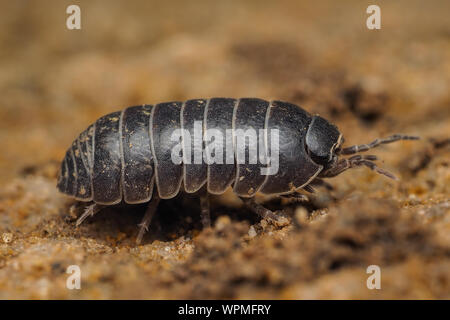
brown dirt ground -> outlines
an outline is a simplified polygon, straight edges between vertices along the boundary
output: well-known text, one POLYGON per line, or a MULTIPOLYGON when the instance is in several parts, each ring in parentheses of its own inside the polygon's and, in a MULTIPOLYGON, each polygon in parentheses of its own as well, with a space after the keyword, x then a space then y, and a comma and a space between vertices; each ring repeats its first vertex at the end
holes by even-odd
POLYGON ((450 299, 450 90, 450 30, 448 1, 377 1, 382 10, 382 30, 370 31, 365 28, 366 1, 235 1, 205 2, 170 1, 124 2, 78 1, 82 10, 82 31, 68 31, 65 27, 65 9, 72 1, 1 1, 0 10, 0 298, 68 299, 89 298, 273 298, 282 299, 321 298, 394 298, 450 299), (293 223, 279 229, 242 208, 232 193, 213 199, 213 228, 202 231, 196 198, 182 197, 163 203, 143 244, 135 247, 136 226, 143 212, 143 206, 108 208, 76 229, 73 224, 80 212, 70 209, 73 201, 58 193, 55 187, 57 167, 72 139, 99 116, 135 104, 214 96, 275 98, 295 102, 336 122, 350 144, 369 142, 374 138, 398 132, 422 136, 419 142, 402 142, 377 149, 374 153, 384 160, 382 165, 399 176, 400 182, 390 181, 366 169, 354 170, 330 181, 335 190, 319 190, 305 206, 274 199, 263 199, 271 209, 284 211, 293 223), (66 290, 67 266, 77 264, 82 269, 82 290, 66 290), (373 264, 381 266, 382 290, 366 289, 366 267, 373 264))

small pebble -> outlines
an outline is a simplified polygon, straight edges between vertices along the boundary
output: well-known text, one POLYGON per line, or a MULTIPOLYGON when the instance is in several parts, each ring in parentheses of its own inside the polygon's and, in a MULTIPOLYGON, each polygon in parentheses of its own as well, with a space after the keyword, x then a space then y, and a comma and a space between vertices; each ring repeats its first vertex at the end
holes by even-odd
POLYGON ((221 216, 216 220, 215 227, 216 229, 220 231, 224 229, 225 229, 225 227, 229 225, 231 222, 230 218, 227 216, 221 216))
POLYGON ((5 244, 11 243, 13 239, 13 234, 11 233, 3 233, 2 235, 2 239, 5 244))
POLYGON ((297 207, 295 211, 295 219, 297 223, 297 224, 301 225, 306 223, 308 219, 308 211, 303 207, 297 207))
POLYGON ((254 238, 257 234, 257 233, 254 227, 252 226, 250 226, 248 233, 248 235, 250 238, 254 238))
POLYGON ((266 228, 268 224, 266 220, 264 219, 263 218, 260 222, 261 227, 264 229, 266 228))

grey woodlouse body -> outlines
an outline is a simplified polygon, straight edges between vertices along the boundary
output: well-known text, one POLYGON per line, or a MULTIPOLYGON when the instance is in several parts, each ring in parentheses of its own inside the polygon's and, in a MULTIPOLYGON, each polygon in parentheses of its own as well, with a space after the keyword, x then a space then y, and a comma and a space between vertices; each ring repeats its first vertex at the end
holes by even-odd
MULTIPOLYGON (((228 98, 210 98, 130 107, 125 110, 111 113, 100 118, 79 135, 67 152, 61 166, 57 186, 60 191, 80 201, 93 203, 80 218, 79 223, 105 206, 124 202, 130 204, 153 202, 145 215, 138 238, 139 242, 150 221, 159 199, 169 199, 177 195, 180 190, 190 193, 201 192, 202 220, 205 225, 209 224, 209 207, 207 199, 208 193, 221 194, 229 187, 251 208, 262 216, 277 219, 273 213, 254 202, 253 197, 257 192, 294 197, 297 190, 302 189, 313 192, 312 186, 323 184, 322 178, 333 177, 352 167, 366 166, 393 179, 391 174, 374 165, 375 156, 364 156, 358 155, 339 160, 337 156, 365 151, 381 144, 401 140, 416 139, 416 137, 396 135, 364 145, 341 148, 344 139, 336 126, 319 116, 310 114, 296 105, 279 101, 269 101, 253 98, 232 99, 228 98), (176 142, 170 141, 171 133, 176 129, 185 129, 191 133, 194 129, 194 121, 202 121, 203 130, 214 128, 226 134, 226 129, 278 129, 279 133, 279 169, 275 175, 262 175, 258 172, 262 164, 218 164, 172 163, 171 152, 176 142)), ((265 141, 266 151, 270 152, 270 142, 265 141)))

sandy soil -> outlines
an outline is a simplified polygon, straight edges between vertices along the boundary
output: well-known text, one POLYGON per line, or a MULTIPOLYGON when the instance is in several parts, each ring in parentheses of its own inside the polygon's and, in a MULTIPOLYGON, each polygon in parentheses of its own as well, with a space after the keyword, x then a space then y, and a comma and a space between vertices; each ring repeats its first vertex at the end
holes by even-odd
POLYGON ((82 12, 82 30, 70 31, 65 28, 65 10, 71 1, 1 1, 0 10, 0 299, 97 298, 271 298, 280 299, 327 298, 395 298, 450 299, 450 46, 449 1, 377 1, 382 11, 382 30, 370 32, 365 25, 367 3, 363 1, 315 1, 223 1, 219 3, 204 0, 189 4, 185 1, 158 2, 144 1, 123 6, 123 2, 79 1, 82 12), (248 212, 231 193, 213 199, 213 229, 201 230, 198 200, 187 196, 163 202, 142 245, 133 244, 144 206, 115 207, 106 209, 77 229, 74 224, 81 209, 71 209, 74 201, 58 193, 55 186, 59 162, 73 139, 100 115, 132 105, 213 96, 274 98, 294 102, 337 123, 349 144, 363 143, 396 132, 422 136, 421 141, 396 143, 373 151, 384 161, 380 164, 395 173, 401 181, 390 181, 366 169, 354 170, 329 181, 335 190, 320 190, 304 205, 273 199, 259 199, 272 209, 285 212, 291 224, 278 228, 248 212), (67 266, 79 265, 82 272, 82 290, 66 289, 67 266), (369 290, 366 286, 368 265, 381 267, 381 290, 369 290))

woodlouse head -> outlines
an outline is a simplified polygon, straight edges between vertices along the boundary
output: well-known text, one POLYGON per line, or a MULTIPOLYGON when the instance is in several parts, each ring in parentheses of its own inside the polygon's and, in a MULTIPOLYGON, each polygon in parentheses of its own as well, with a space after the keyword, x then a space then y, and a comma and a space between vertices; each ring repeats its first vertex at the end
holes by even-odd
POLYGON ((334 146, 331 148, 329 156, 330 156, 329 161, 324 163, 324 168, 320 175, 322 177, 334 177, 351 168, 362 166, 367 167, 379 174, 384 175, 392 179, 397 180, 397 178, 390 172, 378 167, 374 162, 379 159, 374 155, 362 155, 358 153, 367 151, 380 145, 402 140, 418 140, 419 137, 396 134, 383 139, 376 139, 369 144, 355 145, 349 147, 343 148, 341 146, 344 140, 341 135, 334 146), (338 157, 344 155, 353 155, 347 158, 339 159, 338 157))
POLYGON ((314 162, 321 165, 325 168, 332 167, 337 161, 337 156, 336 151, 341 145, 343 140, 342 135, 339 131, 336 126, 319 116, 314 116, 308 128, 305 141, 308 154, 314 162))

